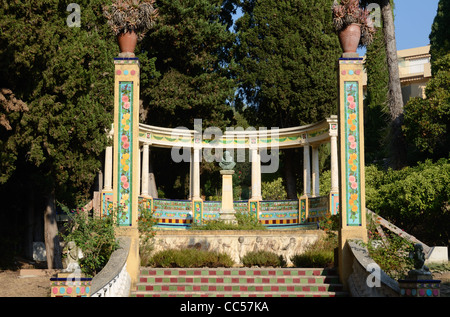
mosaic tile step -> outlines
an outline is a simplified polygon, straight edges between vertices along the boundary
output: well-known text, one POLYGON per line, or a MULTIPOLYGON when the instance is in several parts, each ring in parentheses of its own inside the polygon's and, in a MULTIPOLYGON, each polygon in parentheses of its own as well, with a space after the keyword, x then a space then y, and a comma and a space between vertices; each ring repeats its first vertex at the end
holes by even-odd
POLYGON ((195 277, 155 277, 141 276, 138 283, 157 284, 166 284, 170 283, 177 284, 189 283, 198 284, 202 283, 205 284, 211 283, 218 284, 250 284, 248 283, 257 284, 326 284, 339 283, 339 279, 338 276, 325 276, 303 277, 288 276, 274 277, 223 277, 205 277, 201 276, 195 277))
POLYGON ((288 292, 319 292, 342 291, 342 285, 324 284, 288 285, 277 285, 271 284, 251 285, 231 285, 227 284, 223 285, 205 284, 181 285, 183 284, 157 285, 149 285, 137 284, 137 291, 142 292, 150 291, 157 292, 231 292, 288 292))
POLYGON ((136 297, 325 297, 348 296, 339 281, 336 270, 332 269, 276 268, 225 268, 203 269, 195 268, 191 269, 141 268, 139 280, 131 296, 136 297))
POLYGON ((287 293, 264 293, 246 292, 242 292, 238 293, 232 292, 224 293, 226 292, 216 293, 212 292, 204 293, 206 292, 193 293, 183 292, 161 293, 152 293, 136 293, 132 294, 132 297, 345 297, 349 295, 345 292, 309 292, 287 293))
POLYGON ((150 276, 323 276, 336 275, 336 270, 332 269, 312 269, 307 268, 293 269, 272 269, 234 268, 226 269, 222 268, 216 269, 179 269, 173 268, 169 269, 165 268, 141 268, 140 275, 143 276, 149 275, 150 276))

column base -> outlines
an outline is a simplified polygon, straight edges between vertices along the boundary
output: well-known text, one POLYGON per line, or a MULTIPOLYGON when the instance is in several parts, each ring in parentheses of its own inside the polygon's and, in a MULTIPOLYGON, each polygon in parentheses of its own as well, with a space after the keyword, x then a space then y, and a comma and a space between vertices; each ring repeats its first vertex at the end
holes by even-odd
POLYGON ((234 209, 228 210, 221 209, 219 212, 219 220, 225 223, 230 224, 237 224, 237 221, 235 215, 235 211, 234 209))

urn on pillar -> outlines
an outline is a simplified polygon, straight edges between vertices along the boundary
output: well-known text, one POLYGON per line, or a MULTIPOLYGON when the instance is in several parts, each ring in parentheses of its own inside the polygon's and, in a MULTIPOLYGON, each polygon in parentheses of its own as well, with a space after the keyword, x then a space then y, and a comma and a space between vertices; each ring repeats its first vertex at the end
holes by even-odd
POLYGON ((158 15, 157 11, 154 7, 155 0, 114 0, 111 5, 103 6, 103 15, 108 19, 108 24, 117 38, 120 50, 119 57, 134 57, 134 52, 137 42, 144 37, 147 31, 152 28, 158 15))

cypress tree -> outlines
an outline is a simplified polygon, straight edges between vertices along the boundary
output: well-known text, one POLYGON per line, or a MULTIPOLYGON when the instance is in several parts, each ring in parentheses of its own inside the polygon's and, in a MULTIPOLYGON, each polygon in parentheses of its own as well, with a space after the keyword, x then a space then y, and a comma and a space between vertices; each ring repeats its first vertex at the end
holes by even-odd
MULTIPOLYGON (((58 237, 55 218, 56 210, 55 199, 72 207, 89 197, 94 179, 102 164, 102 153, 107 143, 106 130, 110 128, 112 122, 113 68, 112 60, 117 51, 117 47, 101 13, 102 1, 78 1, 81 11, 81 27, 69 27, 67 23, 67 4, 54 0, 42 2, 27 0, 19 2, 4 3, 0 10, 0 86, 9 89, 28 106, 28 111, 21 112, 8 136, 8 142, 15 144, 15 153, 17 169, 2 189, 5 197, 15 186, 26 184, 21 188, 22 194, 37 197, 39 211, 45 210, 45 239, 47 247, 47 263, 49 268, 61 266, 58 260, 58 237)), ((28 199, 12 203, 22 210, 28 207, 20 203, 28 199)))
MULTIPOLYGON (((283 128, 313 123, 337 113, 337 61, 342 52, 332 24, 331 10, 332 0, 306 0, 284 1, 269 0, 263 1, 245 0, 240 3, 243 15, 236 23, 237 43, 235 49, 236 66, 234 70, 239 84, 237 103, 238 109, 243 111, 249 123, 255 126, 276 127, 283 128)), ((296 198, 294 167, 293 151, 285 151, 283 158, 287 193, 289 198, 296 198)))

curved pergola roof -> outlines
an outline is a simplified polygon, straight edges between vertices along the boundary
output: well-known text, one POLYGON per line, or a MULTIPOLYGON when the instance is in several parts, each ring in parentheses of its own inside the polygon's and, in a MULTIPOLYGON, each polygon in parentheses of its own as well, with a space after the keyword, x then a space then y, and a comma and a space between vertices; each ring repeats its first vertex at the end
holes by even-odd
POLYGON ((276 147, 281 149, 302 147, 308 145, 316 145, 330 141, 330 136, 337 136, 337 128, 338 120, 336 115, 317 123, 296 127, 280 129, 261 129, 257 130, 254 128, 242 129, 231 129, 217 134, 211 133, 211 138, 208 138, 208 129, 203 133, 185 128, 166 128, 148 125, 139 123, 139 139, 140 143, 147 144, 155 147, 170 148, 174 147, 193 148, 242 148, 246 149, 255 148, 271 148, 276 147))

